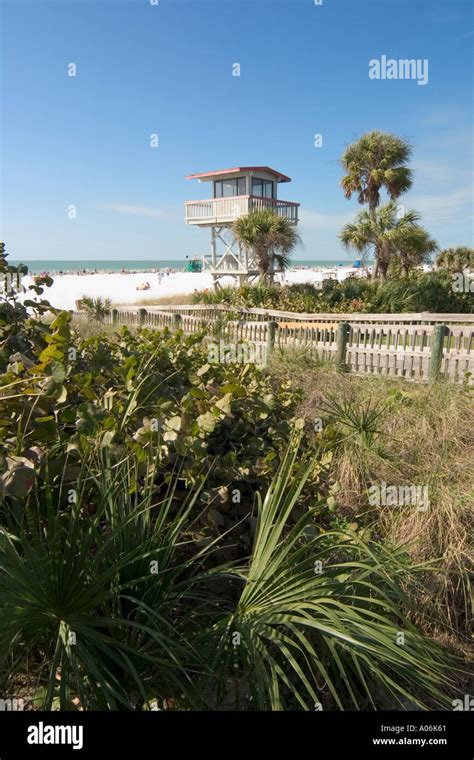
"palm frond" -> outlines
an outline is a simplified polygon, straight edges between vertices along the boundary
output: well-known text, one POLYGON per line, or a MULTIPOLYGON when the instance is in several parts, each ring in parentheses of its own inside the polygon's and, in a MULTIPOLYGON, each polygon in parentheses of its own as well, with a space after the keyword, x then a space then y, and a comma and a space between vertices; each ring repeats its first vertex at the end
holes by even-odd
POLYGON ((308 542, 305 529, 314 519, 311 510, 297 521, 290 519, 311 467, 311 463, 297 486, 290 486, 290 474, 297 455, 296 444, 288 452, 265 498, 258 502, 258 522, 249 568, 228 573, 243 586, 235 609, 223 618, 215 628, 217 639, 215 667, 234 676, 247 696, 247 708, 276 710, 296 708, 310 710, 317 704, 345 709, 379 709, 388 704, 405 710, 414 704, 422 708, 447 704, 446 658, 439 648, 420 634, 401 611, 408 602, 402 590, 401 580, 408 572, 401 553, 365 543, 353 533, 338 531, 322 533, 308 542), (315 571, 316 560, 322 563, 322 572, 315 571), (404 646, 398 643, 401 630, 404 634, 404 646))

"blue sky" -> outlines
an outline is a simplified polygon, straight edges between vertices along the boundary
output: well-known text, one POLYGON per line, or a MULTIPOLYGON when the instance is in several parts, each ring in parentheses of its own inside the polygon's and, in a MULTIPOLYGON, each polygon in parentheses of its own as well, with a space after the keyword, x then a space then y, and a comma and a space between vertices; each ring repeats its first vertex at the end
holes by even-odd
POLYGON ((297 259, 345 259, 338 240, 339 229, 361 209, 356 200, 346 201, 341 193, 339 158, 346 144, 366 131, 379 128, 406 137, 413 143, 414 187, 400 202, 421 212, 423 222, 441 246, 472 243, 472 3, 467 0, 324 0, 320 7, 310 0, 160 0, 157 6, 146 0, 35 0, 0 0, 2 19, 2 199, 1 230, 11 256, 16 259, 167 259, 209 253, 209 231, 184 225, 183 201, 208 196, 211 186, 185 180, 186 174, 239 165, 269 165, 292 177, 292 183, 279 186, 279 196, 302 203, 300 232, 304 243, 297 259), (370 80, 369 60, 379 57, 428 59, 429 82, 424 87, 413 80, 370 80), (159 148, 150 148, 151 133, 159 134, 159 148), (314 134, 323 134, 323 148, 314 147, 314 134), (77 207, 77 219, 67 218, 70 203, 77 207), (77 77, 68 76, 68 63, 76 63, 77 77), (232 76, 232 64, 240 63, 240 77, 232 76))

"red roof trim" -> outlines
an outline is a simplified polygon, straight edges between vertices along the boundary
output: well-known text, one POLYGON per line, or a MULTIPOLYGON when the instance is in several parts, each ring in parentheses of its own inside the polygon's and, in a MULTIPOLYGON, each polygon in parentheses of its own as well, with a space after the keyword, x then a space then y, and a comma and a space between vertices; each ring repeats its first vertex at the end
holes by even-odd
POLYGON ((267 166, 248 166, 244 167, 236 167, 228 169, 224 169, 201 173, 188 175, 185 179, 195 179, 208 178, 216 175, 231 174, 253 171, 264 171, 272 174, 277 177, 279 182, 287 182, 291 181, 291 178, 267 166))

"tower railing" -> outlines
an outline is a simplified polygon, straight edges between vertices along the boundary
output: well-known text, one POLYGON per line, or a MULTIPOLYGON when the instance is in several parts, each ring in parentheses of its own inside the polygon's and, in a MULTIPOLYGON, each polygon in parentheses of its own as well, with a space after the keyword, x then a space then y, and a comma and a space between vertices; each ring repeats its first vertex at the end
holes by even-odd
POLYGON ((251 195, 241 195, 221 198, 185 202, 185 220, 187 224, 209 224, 230 223, 241 216, 246 215, 255 210, 270 209, 279 216, 285 217, 293 224, 297 224, 299 204, 294 202, 251 195))

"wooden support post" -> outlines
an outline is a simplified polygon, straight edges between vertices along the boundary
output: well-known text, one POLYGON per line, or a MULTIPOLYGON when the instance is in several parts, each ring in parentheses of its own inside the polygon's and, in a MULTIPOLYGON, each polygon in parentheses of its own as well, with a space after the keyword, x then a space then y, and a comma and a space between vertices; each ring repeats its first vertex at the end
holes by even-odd
POLYGON ((111 312, 111 321, 113 324, 117 323, 118 319, 118 311, 115 307, 111 312))
POLYGON ((429 366, 429 381, 433 382, 439 379, 443 354, 444 342, 444 338, 450 333, 446 324, 438 324, 434 326, 432 336, 430 361, 429 366))
POLYGON ((277 324, 275 321, 269 321, 267 324, 267 362, 269 356, 274 350, 276 334, 277 324))
POLYGON ((217 259, 217 252, 216 248, 217 244, 216 235, 216 231, 214 227, 211 227, 211 263, 213 268, 215 268, 217 259))
POLYGON ((140 308, 139 311, 139 324, 142 325, 145 323, 147 314, 147 310, 144 308, 140 308))
POLYGON ((336 366, 339 371, 347 371, 346 360, 346 354, 347 346, 350 330, 350 325, 346 322, 340 322, 338 326, 337 338, 336 361, 336 366))
POLYGON ((172 325, 172 329, 174 332, 178 331, 181 327, 182 317, 180 313, 175 313, 173 314, 172 325))

